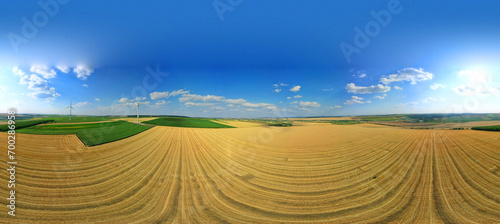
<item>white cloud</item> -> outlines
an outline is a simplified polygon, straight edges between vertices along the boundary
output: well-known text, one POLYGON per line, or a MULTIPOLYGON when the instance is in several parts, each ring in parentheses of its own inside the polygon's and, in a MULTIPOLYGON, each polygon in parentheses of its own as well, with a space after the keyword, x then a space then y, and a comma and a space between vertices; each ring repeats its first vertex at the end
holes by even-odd
POLYGON ((281 89, 274 89, 274 92, 278 93, 282 91, 281 89))
POLYGON ((150 98, 153 100, 155 100, 163 98, 169 98, 170 96, 168 91, 164 92, 156 92, 150 93, 150 98))
POLYGON ((474 96, 472 95, 481 96, 487 96, 495 94, 500 92, 500 87, 492 87, 481 85, 476 85, 464 84, 466 85, 461 85, 454 88, 452 89, 458 94, 464 96, 474 96))
POLYGON ((398 90, 402 90, 403 88, 398 86, 394 86, 394 89, 398 90))
POLYGON ((361 86, 357 86, 353 83, 348 83, 345 88, 348 92, 352 93, 361 94, 381 93, 382 93, 390 91, 391 87, 390 86, 386 86, 379 84, 375 86, 375 85, 370 86, 366 87, 361 86))
POLYGON ((363 73, 358 76, 359 78, 363 78, 367 76, 365 75, 367 74, 363 73))
POLYGON ((0 92, 6 92, 6 89, 4 87, 0 86, 0 92))
POLYGON ((287 99, 291 99, 291 97, 287 97, 287 99))
POLYGON ((79 65, 73 69, 73 72, 78 76, 76 77, 82 80, 86 80, 94 71, 94 69, 81 65, 79 65))
POLYGON ((294 98, 302 98, 302 96, 301 95, 298 95, 294 96, 294 98))
POLYGON ((256 109, 250 108, 249 108, 245 110, 251 112, 256 111, 256 109))
POLYGON ((188 94, 189 92, 189 90, 180 89, 171 92, 167 91, 163 92, 156 92, 150 93, 150 98, 153 100, 155 100, 163 98, 168 98, 174 96, 185 94, 188 94))
POLYGON ((42 65, 34 65, 36 66, 32 66, 30 69, 31 72, 41 75, 43 78, 47 79, 51 79, 56 77, 56 72, 52 69, 46 66, 42 65))
POLYGON ((86 84, 81 85, 84 87, 88 87, 88 85, 86 84))
POLYGON ((274 106, 274 105, 266 103, 252 103, 246 102, 248 103, 244 103, 243 106, 248 107, 254 107, 252 108, 263 107, 274 106))
POLYGON ((224 100, 225 97, 221 96, 209 95, 203 96, 195 94, 184 94, 179 99, 180 102, 195 101, 205 101, 203 102, 212 101, 220 101, 224 100))
POLYGON ((373 98, 377 98, 381 100, 386 99, 384 98, 388 95, 386 94, 381 95, 383 96, 376 96, 373 98))
POLYGON ((214 103, 197 103, 191 102, 187 102, 186 101, 185 106, 189 107, 192 106, 211 106, 216 104, 214 103))
POLYGON ((290 91, 295 92, 301 91, 300 90, 301 86, 299 85, 295 86, 294 87, 290 89, 290 91))
POLYGON ((68 73, 70 71, 70 67, 63 65, 60 65, 56 66, 57 69, 64 73, 68 73))
POLYGON ((155 104, 156 106, 165 105, 171 103, 171 101, 168 101, 168 102, 164 100, 161 100, 155 104))
POLYGON ((223 110, 224 108, 219 106, 215 106, 210 108, 213 110, 223 110))
POLYGON ((300 106, 305 107, 320 107, 320 104, 316 102, 300 101, 299 104, 300 106))
MULTIPOLYGON (((366 102, 361 101, 363 100, 363 98, 356 96, 351 96, 351 99, 346 101, 346 102, 343 103, 346 105, 360 104, 364 104, 366 102)), ((372 103, 371 102, 371 101, 367 101, 366 103, 372 103)))
POLYGON ((55 87, 49 87, 47 80, 35 74, 27 75, 20 69, 18 67, 14 67, 12 71, 17 76, 21 76, 20 84, 24 85, 28 85, 28 89, 32 90, 33 92, 26 94, 29 96, 36 99, 43 99, 48 102, 53 101, 57 97, 61 95, 56 92, 55 87))
POLYGON ((434 75, 431 73, 423 71, 423 69, 422 68, 418 69, 412 68, 406 68, 399 71, 398 70, 398 74, 392 74, 381 78, 380 81, 381 82, 387 85, 393 82, 401 82, 408 81, 413 85, 421 81, 429 80, 433 79, 434 75))
POLYGON ((91 105, 92 104, 86 101, 84 102, 80 102, 74 105, 76 107, 82 107, 91 105))
POLYGON ((119 103, 123 103, 121 104, 126 103, 129 101, 131 101, 127 98, 121 98, 119 101, 119 103))
POLYGON ((241 99, 227 99, 223 101, 229 104, 240 104, 240 105, 247 102, 248 101, 243 99, 239 98, 241 99))
POLYGON ((444 101, 445 99, 441 97, 429 97, 421 101, 423 103, 431 103, 444 101))
POLYGON ((323 91, 333 91, 334 89, 335 88, 331 88, 327 89, 320 89, 323 91))
POLYGON ((437 90, 439 88, 444 88, 445 86, 441 84, 435 83, 431 85, 430 84, 430 89, 435 90, 437 90))
POLYGON ((100 102, 100 99, 99 98, 95 98, 95 101, 100 102))
POLYGON ((21 77, 25 75, 25 73, 20 69, 16 66, 17 67, 13 67, 12 72, 14 74, 17 76, 20 76, 21 77))

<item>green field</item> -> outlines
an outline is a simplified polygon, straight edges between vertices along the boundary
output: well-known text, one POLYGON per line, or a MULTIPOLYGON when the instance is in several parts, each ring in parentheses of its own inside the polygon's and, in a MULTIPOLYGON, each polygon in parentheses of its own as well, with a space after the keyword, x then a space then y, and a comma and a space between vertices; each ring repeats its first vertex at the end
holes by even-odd
POLYGON ((340 125, 348 125, 361 124, 361 122, 357 120, 334 120, 330 122, 331 124, 340 125))
POLYGON ((76 134, 85 145, 90 146, 94 146, 118 140, 129 137, 151 128, 150 126, 140 125, 124 121, 117 121, 113 122, 98 123, 84 124, 71 124, 49 125, 43 125, 33 126, 16 131, 19 133, 36 134, 47 135, 59 135, 76 134))
MULTIPOLYGON (((19 120, 21 121, 14 120, 15 123, 11 125, 14 125, 16 131, 19 129, 25 128, 40 124, 53 122, 53 120, 48 120, 42 119, 44 120, 19 120)), ((3 125, 0 125, 0 131, 6 131, 10 130, 7 123, 3 125)))
POLYGON ((493 131, 500 131, 500 125, 496 125, 494 126, 489 126, 475 127, 470 128, 473 130, 493 131))
POLYGON ((88 116, 75 116, 70 119, 72 120, 69 120, 69 117, 66 116, 62 117, 50 117, 48 118, 55 121, 52 123, 74 123, 87 122, 91 122, 108 121, 112 119, 111 117, 106 117, 88 116))
POLYGON ((233 128, 235 127, 214 122, 208 119, 196 118, 174 117, 163 117, 156 119, 152 120, 143 122, 143 123, 162 126, 182 127, 199 128, 233 128))

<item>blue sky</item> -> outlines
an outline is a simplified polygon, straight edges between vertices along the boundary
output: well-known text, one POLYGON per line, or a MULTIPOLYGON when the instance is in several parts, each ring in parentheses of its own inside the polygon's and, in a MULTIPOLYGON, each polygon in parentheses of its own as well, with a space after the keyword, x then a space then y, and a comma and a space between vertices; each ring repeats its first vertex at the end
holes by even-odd
POLYGON ((95 1, 41 0, 41 4, 30 1, 10 1, 2 7, 0 17, 0 112, 14 106, 21 113, 68 113, 64 108, 72 101, 78 114, 99 115, 111 114, 112 107, 117 114, 135 114, 132 104, 142 100, 141 114, 171 114, 214 117, 325 116, 406 113, 469 113, 500 112, 500 54, 499 3, 495 1, 375 1, 288 1, 280 0, 269 2, 215 0, 206 2, 192 1, 95 1))

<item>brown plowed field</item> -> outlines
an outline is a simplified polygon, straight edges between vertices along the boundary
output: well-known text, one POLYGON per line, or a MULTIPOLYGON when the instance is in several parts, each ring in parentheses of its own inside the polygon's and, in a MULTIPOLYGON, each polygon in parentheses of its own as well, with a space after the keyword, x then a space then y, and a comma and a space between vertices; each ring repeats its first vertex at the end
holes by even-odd
MULTIPOLYGON (((497 223, 500 219, 500 136, 499 132, 436 130, 415 130, 373 125, 321 125, 284 128, 276 127, 255 127, 232 129, 207 129, 156 127, 126 139, 89 148, 85 147, 74 135, 63 136, 17 135, 16 217, 9 216, 4 202, 0 223, 281 223, 497 223)), ((1 162, 2 166, 0 192, 1 198, 7 198, 6 133, 0 133, 1 162)))

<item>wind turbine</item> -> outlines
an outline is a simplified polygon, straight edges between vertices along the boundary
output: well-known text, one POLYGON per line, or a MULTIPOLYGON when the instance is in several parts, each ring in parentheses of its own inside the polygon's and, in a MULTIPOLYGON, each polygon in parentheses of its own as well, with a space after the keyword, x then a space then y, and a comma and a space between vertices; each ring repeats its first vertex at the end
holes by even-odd
POLYGON ((137 108, 137 124, 139 124, 139 106, 141 102, 136 102, 137 108))
POLYGON ((114 110, 115 112, 115 107, 113 107, 112 110, 113 113, 112 118, 114 118, 115 114, 114 110))
POLYGON ((71 114, 72 116, 71 111, 75 109, 72 107, 72 102, 71 100, 70 104, 66 109, 70 108, 69 109, 70 113, 70 119, 68 120, 71 120, 71 114))

